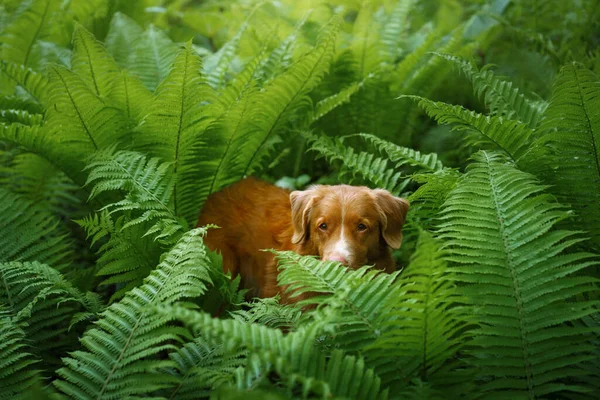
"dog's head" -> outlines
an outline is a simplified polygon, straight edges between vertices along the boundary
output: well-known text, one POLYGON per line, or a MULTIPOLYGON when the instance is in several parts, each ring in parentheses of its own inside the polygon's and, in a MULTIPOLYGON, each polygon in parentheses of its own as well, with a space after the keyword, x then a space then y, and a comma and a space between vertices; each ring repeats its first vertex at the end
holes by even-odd
POLYGON ((408 200, 397 197, 382 189, 372 190, 366 187, 357 187, 345 185, 328 186, 318 185, 303 191, 294 191, 290 195, 294 233, 291 241, 304 249, 304 253, 317 255, 324 260, 336 260, 352 268, 379 263, 382 258, 389 257, 389 248, 396 249, 400 247, 402 240, 402 229, 409 206, 408 200))

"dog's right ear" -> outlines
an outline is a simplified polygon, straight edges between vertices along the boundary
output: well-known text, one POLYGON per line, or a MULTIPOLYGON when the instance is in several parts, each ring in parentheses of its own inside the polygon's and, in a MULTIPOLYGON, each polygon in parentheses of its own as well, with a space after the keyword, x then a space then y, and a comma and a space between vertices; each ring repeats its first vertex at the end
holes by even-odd
POLYGON ((314 202, 315 191, 311 189, 301 191, 294 191, 290 193, 291 210, 294 232, 292 238, 292 243, 297 244, 305 241, 308 239, 310 226, 309 221, 311 208, 314 202))

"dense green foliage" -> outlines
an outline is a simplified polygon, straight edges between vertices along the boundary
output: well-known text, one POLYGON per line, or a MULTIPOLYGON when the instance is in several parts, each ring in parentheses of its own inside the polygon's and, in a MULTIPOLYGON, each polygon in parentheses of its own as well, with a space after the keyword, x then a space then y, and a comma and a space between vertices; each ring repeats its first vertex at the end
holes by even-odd
POLYGON ((450 0, 328 0, 318 1, 4 0, 0 8, 0 398, 111 399, 138 398, 195 399, 201 398, 246 399, 325 398, 329 399, 600 398, 600 293, 598 289, 600 236, 600 6, 598 0, 450 0), (209 227, 194 227, 201 207, 210 194, 250 174, 290 188, 301 188, 310 183, 352 183, 384 188, 411 200, 403 247, 394 254, 400 268, 393 274, 378 273, 367 266, 351 272, 339 264, 279 251, 280 283, 295 291, 319 294, 294 305, 279 304, 278 298, 245 300, 238 279, 223 273, 220 256, 207 250, 201 240, 209 227))

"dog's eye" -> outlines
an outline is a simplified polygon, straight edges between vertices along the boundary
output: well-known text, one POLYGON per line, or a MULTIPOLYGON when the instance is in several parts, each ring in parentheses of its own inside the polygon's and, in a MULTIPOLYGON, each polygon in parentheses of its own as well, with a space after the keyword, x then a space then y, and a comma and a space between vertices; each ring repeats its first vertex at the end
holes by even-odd
POLYGON ((367 229, 366 225, 365 225, 361 223, 359 223, 357 227, 358 230, 361 231, 365 231, 367 229))
POLYGON ((323 223, 319 225, 319 229, 324 230, 328 229, 327 228, 327 224, 325 223, 323 223))

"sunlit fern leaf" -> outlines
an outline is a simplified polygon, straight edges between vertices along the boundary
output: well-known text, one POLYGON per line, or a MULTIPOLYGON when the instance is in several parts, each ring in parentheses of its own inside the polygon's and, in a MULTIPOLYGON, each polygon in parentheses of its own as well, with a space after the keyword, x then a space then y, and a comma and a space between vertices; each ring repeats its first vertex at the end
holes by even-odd
POLYGON ((178 239, 184 231, 185 223, 176 217, 172 206, 173 188, 175 183, 171 170, 171 163, 161 163, 158 158, 147 159, 143 154, 131 151, 116 151, 114 147, 97 152, 90 160, 86 168, 89 172, 86 185, 91 187, 90 198, 94 198, 103 193, 120 190, 125 192, 125 197, 120 201, 106 205, 104 209, 109 210, 111 214, 117 212, 132 212, 131 219, 125 223, 121 229, 126 229, 131 226, 147 222, 151 226, 144 235, 150 235, 155 239, 165 243, 172 243, 178 239))
POLYGON ((48 98, 48 83, 47 78, 42 74, 34 71, 27 67, 2 60, 0 63, 0 67, 3 73, 11 79, 16 84, 20 85, 34 100, 47 107, 48 98))
POLYGON ((82 79, 69 70, 59 67, 52 67, 50 73, 50 79, 49 88, 52 107, 47 111, 47 122, 44 127, 49 133, 49 137, 53 140, 55 149, 52 156, 56 163, 61 165, 63 170, 71 176, 76 176, 79 184, 84 178, 81 172, 84 166, 84 160, 92 153, 102 148, 119 142, 124 139, 129 122, 126 116, 118 109, 110 105, 94 94, 82 79), (68 146, 68 152, 58 150, 68 146))
POLYGON ((163 352, 176 350, 175 342, 182 340, 185 333, 182 329, 168 324, 174 317, 156 313, 153 307, 159 304, 169 304, 203 295, 210 283, 209 272, 210 266, 202 240, 205 229, 195 229, 185 234, 165 256, 161 262, 140 287, 132 289, 121 301, 113 304, 100 314, 100 320, 82 336, 81 341, 83 349, 70 353, 70 357, 63 358, 64 367, 57 371, 62 380, 53 381, 56 387, 70 398, 85 399, 118 399, 132 396, 151 395, 154 391, 172 386, 177 379, 161 372, 165 368, 174 368, 176 363, 163 357, 163 352))
POLYGON ((341 161, 341 179, 348 179, 350 183, 354 183, 352 178, 358 175, 375 186, 380 188, 384 188, 397 195, 401 193, 408 183, 408 179, 404 179, 401 173, 396 171, 388 165, 388 160, 377 157, 373 154, 365 152, 356 152, 353 148, 348 146, 339 138, 332 138, 322 135, 320 136, 307 136, 309 140, 310 149, 317 152, 324 157, 331 163, 337 161, 341 161))
POLYGON ((69 1, 65 7, 66 8, 67 18, 71 18, 78 23, 86 27, 95 27, 105 22, 104 20, 112 7, 116 7, 108 0, 90 0, 86 1, 69 1))
POLYGON ((399 273, 386 274, 376 270, 370 270, 366 267, 356 270, 350 270, 337 262, 322 262, 312 257, 304 257, 292 252, 279 252, 276 257, 279 263, 278 283, 283 285, 291 298, 304 294, 317 294, 317 296, 307 298, 299 301, 299 305, 309 305, 329 304, 336 312, 330 321, 334 326, 332 336, 333 343, 349 352, 363 353, 363 350, 379 337, 389 321, 382 315, 387 315, 389 305, 384 307, 388 300, 399 298, 402 289, 394 283, 399 273))
POLYGON ((85 294, 76 289, 55 270, 47 265, 36 262, 10 262, 0 264, 0 275, 1 279, 0 292, 0 303, 4 304, 14 323, 23 324, 23 329, 32 346, 32 351, 46 362, 45 367, 55 366, 59 361, 57 355, 67 350, 72 350, 79 332, 68 328, 71 318, 78 312, 85 310, 92 312, 100 310, 93 308, 102 306, 92 293, 85 294))
POLYGON ((381 39, 383 59, 390 63, 394 63, 399 58, 403 43, 406 38, 410 23, 409 16, 414 7, 417 2, 416 0, 397 0, 395 5, 387 17, 381 31, 381 39))
POLYGON ((597 264, 592 254, 565 251, 583 240, 571 231, 553 229, 557 222, 569 216, 543 190, 532 175, 519 171, 502 153, 480 152, 473 156, 474 162, 450 195, 443 208, 440 229, 456 279, 466 285, 461 287, 473 320, 480 328, 474 330, 470 360, 478 369, 478 384, 485 398, 504 398, 508 395, 533 398, 558 396, 562 393, 589 391, 584 382, 587 363, 593 356, 589 330, 572 327, 571 322, 597 312, 598 301, 584 301, 586 293, 599 292, 595 280, 585 274, 585 268, 597 264))
POLYGON ((133 20, 126 15, 120 12, 116 12, 112 17, 107 35, 105 41, 105 45, 107 50, 113 57, 116 63, 122 68, 129 68, 129 58, 133 52, 135 44, 144 33, 143 29, 133 20))
POLYGON ((17 261, 32 261, 36 260, 47 263, 57 268, 64 268, 73 256, 70 252, 70 241, 64 228, 60 225, 60 221, 46 209, 19 195, 13 193, 4 188, 0 188, 0 215, 4 216, 0 220, 0 262, 17 261))
POLYGON ((382 153, 386 153, 391 162, 394 163, 396 168, 404 165, 415 167, 420 171, 425 172, 437 172, 443 170, 444 168, 436 153, 422 154, 418 151, 410 148, 399 146, 370 134, 360 133, 359 136, 371 143, 382 153))
POLYGON ((115 79, 111 88, 107 95, 123 113, 133 121, 135 125, 139 124, 145 115, 147 114, 153 99, 152 94, 142 83, 138 78, 123 70, 115 79))
POLYGON ((578 227, 587 231, 592 238, 597 249, 600 249, 600 112, 600 79, 580 64, 572 63, 563 67, 555 84, 550 104, 538 129, 539 137, 534 144, 539 150, 533 152, 531 157, 527 160, 531 170, 542 177, 544 181, 552 185, 550 191, 556 194, 562 203, 571 205, 575 212, 578 227))
POLYGON ((411 98, 418 101, 420 107, 424 109, 430 117, 434 118, 439 124, 445 124, 452 125, 454 129, 477 135, 477 138, 482 138, 481 142, 489 144, 499 150, 503 151, 514 161, 518 162, 526 154, 530 147, 533 140, 534 131, 525 124, 518 121, 505 119, 501 117, 483 115, 466 109, 461 106, 455 105, 451 105, 441 102, 436 102, 417 96, 402 96, 411 98))
POLYGON ((249 362, 246 368, 238 378, 238 388, 245 382, 252 386, 256 384, 265 385, 268 381, 270 371, 276 371, 282 378, 277 386, 287 388, 288 397, 292 394, 292 389, 298 388, 305 398, 310 393, 315 393, 318 397, 325 398, 336 396, 352 398, 371 399, 387 398, 387 391, 382 388, 380 379, 373 371, 367 367, 362 359, 344 355, 343 351, 335 350, 329 359, 314 345, 318 335, 322 333, 324 328, 323 321, 305 325, 298 331, 285 335, 280 330, 256 324, 248 324, 240 321, 216 319, 205 313, 195 312, 178 306, 160 307, 159 312, 164 315, 173 316, 212 343, 222 343, 230 350, 248 349, 249 362))
POLYGON ((7 96, 0 96, 0 110, 13 109, 18 110, 22 110, 27 111, 31 113, 40 114, 44 111, 41 105, 32 99, 28 98, 24 98, 20 96, 14 95, 7 96))
POLYGON ((41 371, 37 369, 39 366, 39 361, 30 351, 30 343, 26 338, 25 333, 21 327, 0 308, 0 372, 0 398, 5 399, 17 399, 31 387, 40 384, 42 380, 41 371))
POLYGON ((335 43, 340 24, 336 17, 328 26, 325 33, 321 36, 315 48, 305 54, 287 70, 275 78, 261 91, 254 96, 251 116, 252 132, 250 139, 241 151, 241 159, 246 163, 246 167, 242 174, 244 176, 251 173, 261 165, 264 156, 273 148, 269 146, 273 138, 282 132, 295 114, 310 107, 311 101, 308 95, 318 84, 329 69, 335 49, 335 43))
POLYGON ((0 50, 1 59, 5 61, 27 66, 30 64, 30 59, 38 41, 50 37, 53 26, 53 21, 61 3, 57 0, 30 0, 21 7, 21 11, 4 30, 0 38, 1 45, 0 50))
POLYGON ((412 174, 412 180, 420 184, 419 188, 408 197, 411 205, 410 214, 410 222, 425 229, 433 229, 437 226, 438 220, 439 212, 449 193, 453 190, 460 175, 458 171, 447 169, 446 169, 434 173, 412 174))
POLYGON ((124 229, 126 221, 125 216, 121 216, 114 220, 107 210, 77 221, 85 229, 92 246, 99 241, 103 244, 98 248, 97 270, 96 275, 104 279, 101 284, 105 285, 116 284, 125 284, 111 296, 111 301, 118 300, 134 287, 139 286, 157 264, 164 249, 156 243, 152 237, 144 236, 148 228, 147 224, 137 224, 124 229))
POLYGON ((351 50, 358 68, 358 79, 363 80, 370 73, 375 71, 383 60, 380 50, 380 46, 382 42, 380 39, 379 25, 374 17, 374 13, 376 6, 373 2, 368 1, 364 2, 360 2, 360 7, 352 28, 352 41, 350 45, 351 50))
POLYGON ((443 258, 444 254, 440 249, 442 243, 436 240, 427 232, 421 231, 415 251, 408 266, 402 272, 397 282, 403 289, 399 296, 389 296, 381 307, 391 310, 382 315, 383 333, 369 347, 364 353, 369 355, 370 363, 382 379, 395 392, 406 386, 415 376, 448 394, 455 390, 460 390, 449 397, 456 398, 464 395, 472 378, 464 373, 465 365, 461 365, 453 360, 468 340, 464 332, 466 325, 466 317, 461 314, 459 290, 454 283, 454 279, 443 258))
POLYGON ((32 114, 27 111, 23 110, 10 109, 8 110, 0 110, 0 123, 5 124, 10 124, 17 123, 30 126, 41 125, 44 117, 40 114, 32 114))
POLYGON ((349 102, 351 98, 354 94, 360 90, 362 83, 356 82, 336 93, 321 100, 315 104, 313 113, 309 116, 310 123, 314 123, 314 122, 322 117, 341 105, 349 102))
POLYGON ((201 72, 201 58, 193 51, 191 41, 178 54, 169 75, 162 81, 156 91, 156 96, 147 114, 135 135, 134 140, 135 146, 165 161, 171 162, 175 181, 174 190, 174 210, 176 214, 181 215, 180 206, 182 194, 181 189, 181 176, 182 160, 198 141, 202 140, 201 133, 208 124, 207 119, 203 112, 202 102, 212 101, 213 92, 201 72))
POLYGON ((0 177, 0 183, 14 192, 22 195, 27 199, 56 215, 72 218, 74 214, 73 208, 78 208, 82 206, 82 200, 77 194, 80 188, 76 185, 63 173, 45 159, 35 154, 27 153, 22 153, 15 156, 10 165, 4 171, 6 176, 0 177))
POLYGON ((209 343, 206 339, 199 337, 192 342, 186 344, 176 351, 169 354, 169 358, 175 363, 176 367, 169 372, 178 378, 180 382, 171 389, 165 392, 165 397, 171 399, 194 400, 200 398, 207 398, 217 389, 224 386, 229 386, 233 381, 237 369, 243 367, 246 362, 244 350, 228 352, 222 344, 209 343))
POLYGON ((534 101, 526 97, 509 81, 503 80, 495 75, 491 69, 478 70, 473 64, 461 58, 449 54, 435 53, 433 54, 451 62, 471 81, 476 94, 488 107, 493 115, 499 116, 508 119, 516 119, 526 124, 531 128, 536 128, 542 116, 548 105, 544 100, 534 101))
POLYGON ((140 37, 135 38, 128 62, 127 66, 127 70, 139 78, 148 89, 154 91, 162 80, 167 76, 177 52, 178 46, 162 31, 151 24, 140 37))
POLYGON ((119 68, 102 43, 95 39, 94 35, 89 32, 82 26, 78 24, 75 28, 73 34, 73 47, 74 49, 71 61, 71 69, 76 74, 87 84, 94 94, 103 98, 107 96, 119 74, 119 68))
POLYGON ((237 310, 230 313, 233 318, 241 322, 261 324, 273 328, 285 328, 287 331, 292 330, 299 325, 301 316, 301 309, 294 305, 283 304, 279 303, 279 296, 272 298, 268 298, 256 299, 252 302, 241 304, 250 308, 237 310))

